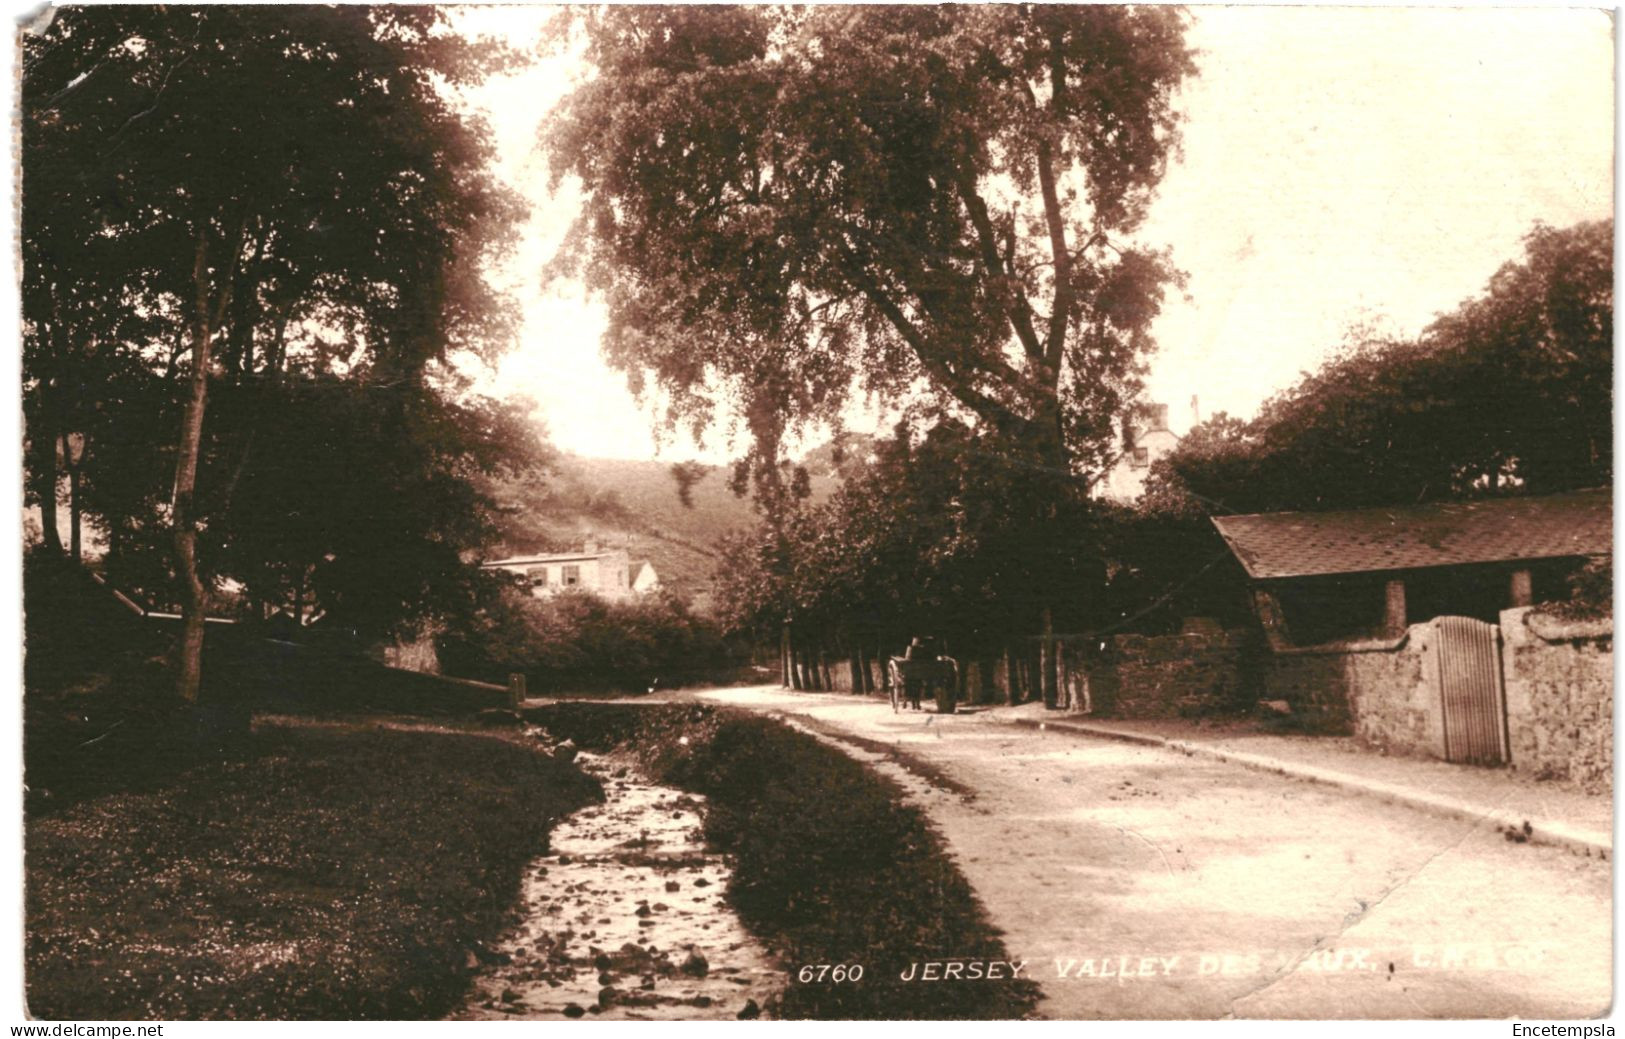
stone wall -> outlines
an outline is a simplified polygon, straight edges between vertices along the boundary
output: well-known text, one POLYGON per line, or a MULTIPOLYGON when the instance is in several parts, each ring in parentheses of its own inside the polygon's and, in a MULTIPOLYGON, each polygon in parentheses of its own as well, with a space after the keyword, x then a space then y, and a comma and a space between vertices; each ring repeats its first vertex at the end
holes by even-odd
POLYGON ((1257 645, 1243 632, 1214 635, 1191 634, 1162 636, 1122 635, 1100 640, 1062 642, 1059 657, 1059 678, 1062 706, 1102 717, 1131 718, 1190 717, 1229 713, 1249 708, 1256 697, 1257 645))
POLYGON ((1262 699, 1284 701, 1307 730, 1350 734, 1371 747, 1392 753, 1437 756, 1442 739, 1429 685, 1427 661, 1432 628, 1428 623, 1411 626, 1402 637, 1386 642, 1337 647, 1273 650, 1265 670, 1262 699))
MULTIPOLYGON (((1563 624, 1526 607, 1504 611, 1500 616, 1502 674, 1506 700, 1510 763, 1514 769, 1542 778, 1561 780, 1590 791, 1611 791, 1613 726, 1612 622, 1563 624)), ((1426 623, 1414 625, 1394 644, 1330 649, 1277 649, 1270 656, 1264 675, 1264 699, 1286 700, 1294 714, 1311 720, 1317 729, 1350 733, 1366 745, 1392 754, 1443 757, 1442 716, 1432 658, 1435 628, 1426 623)))
POLYGON ((1542 778, 1562 780, 1594 793, 1612 790, 1613 704, 1612 623, 1564 624, 1528 608, 1507 610, 1501 614, 1503 672, 1506 692, 1512 767, 1542 778))

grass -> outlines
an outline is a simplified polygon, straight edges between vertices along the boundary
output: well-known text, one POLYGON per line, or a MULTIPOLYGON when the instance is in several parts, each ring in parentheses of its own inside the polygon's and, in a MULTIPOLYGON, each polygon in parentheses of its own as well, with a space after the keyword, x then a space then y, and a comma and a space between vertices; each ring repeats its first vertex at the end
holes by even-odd
POLYGON ((975 800, 977 793, 975 789, 954 779, 936 765, 906 753, 895 744, 857 735, 841 730, 837 727, 808 716, 798 716, 795 722, 807 728, 876 754, 918 777, 937 789, 951 793, 968 801, 975 800))
POLYGON ((457 730, 404 731, 367 724, 307 726, 261 725, 235 754, 123 792, 89 797, 46 814, 32 813, 26 822, 26 982, 30 1014, 46 1019, 327 1019, 440 1017, 454 1005, 483 944, 499 933, 516 903, 523 864, 544 850, 553 821, 600 795, 593 783, 515 736, 457 730))
POLYGON ((660 705, 617 707, 569 704, 530 711, 532 719, 595 750, 624 745, 642 753, 659 779, 707 796, 707 837, 736 863, 728 897, 748 927, 773 950, 792 977, 776 1014, 790 1019, 1011 1019, 1026 1016, 1036 1003, 1037 987, 1026 981, 903 983, 897 975, 914 961, 951 958, 1004 959, 1007 952, 967 883, 947 857, 940 840, 920 812, 902 803, 901 790, 839 751, 769 720, 700 706, 660 705), (799 965, 854 963, 866 967, 861 983, 798 984, 793 981, 799 965))

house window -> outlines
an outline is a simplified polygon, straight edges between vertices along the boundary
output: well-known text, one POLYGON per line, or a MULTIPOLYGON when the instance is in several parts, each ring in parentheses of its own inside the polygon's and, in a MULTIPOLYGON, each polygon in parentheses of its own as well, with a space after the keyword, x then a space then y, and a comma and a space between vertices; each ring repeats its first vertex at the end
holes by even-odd
POLYGON ((561 584, 567 587, 580 585, 580 569, 579 565, 564 565, 562 568, 562 573, 561 584))
POLYGON ((1144 447, 1133 448, 1132 463, 1135 468, 1143 468, 1149 466, 1149 449, 1144 447))
POLYGON ((548 582, 547 579, 547 567, 535 567, 526 571, 527 576, 533 586, 546 586, 548 582))

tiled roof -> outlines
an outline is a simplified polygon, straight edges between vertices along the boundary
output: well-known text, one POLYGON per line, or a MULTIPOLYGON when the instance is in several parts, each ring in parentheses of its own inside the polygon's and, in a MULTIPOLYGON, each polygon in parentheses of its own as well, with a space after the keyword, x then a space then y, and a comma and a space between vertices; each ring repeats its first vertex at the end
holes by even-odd
POLYGON ((1612 491, 1605 489, 1539 497, 1520 497, 1318 513, 1282 513, 1213 517, 1212 522, 1251 577, 1261 579, 1394 570, 1475 563, 1612 554, 1612 491))

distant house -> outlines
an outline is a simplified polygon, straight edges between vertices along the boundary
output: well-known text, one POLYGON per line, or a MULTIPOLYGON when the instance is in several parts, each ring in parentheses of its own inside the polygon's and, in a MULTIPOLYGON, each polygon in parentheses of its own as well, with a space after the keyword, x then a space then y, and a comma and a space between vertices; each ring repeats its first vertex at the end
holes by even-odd
POLYGON ((1213 523, 1253 583, 1254 599, 1267 631, 1297 646, 1400 635, 1409 625, 1444 615, 1471 617, 1493 623, 1502 610, 1565 596, 1565 579, 1589 558, 1612 555, 1612 493, 1606 489, 1537 497, 1519 497, 1315 513, 1281 513, 1212 517, 1213 523))
MULTIPOLYGON (((1168 423, 1168 406, 1164 404, 1150 404, 1141 409, 1138 416, 1127 429, 1122 453, 1098 485, 1100 497, 1121 503, 1132 503, 1144 493, 1146 479, 1152 464, 1175 449, 1181 438, 1170 430, 1168 423)), ((1192 405, 1194 410, 1196 403, 1193 397, 1192 405)))
POLYGON ((632 561, 625 549, 600 549, 595 542, 587 541, 581 551, 516 556, 482 563, 484 569, 501 570, 525 577, 534 596, 542 598, 572 590, 589 592, 610 600, 623 600, 659 590, 659 578, 647 560, 632 561))

